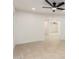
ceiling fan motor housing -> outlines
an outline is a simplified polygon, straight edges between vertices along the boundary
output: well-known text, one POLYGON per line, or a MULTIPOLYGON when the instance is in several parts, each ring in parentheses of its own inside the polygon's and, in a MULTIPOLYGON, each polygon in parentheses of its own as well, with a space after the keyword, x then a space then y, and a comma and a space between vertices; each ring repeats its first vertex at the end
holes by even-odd
POLYGON ((55 12, 55 10, 52 11, 55 12))

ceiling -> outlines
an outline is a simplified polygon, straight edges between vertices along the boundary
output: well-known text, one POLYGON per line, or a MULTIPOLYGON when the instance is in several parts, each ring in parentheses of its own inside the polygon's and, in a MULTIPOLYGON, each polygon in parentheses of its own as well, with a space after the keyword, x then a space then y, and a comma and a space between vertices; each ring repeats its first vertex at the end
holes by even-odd
MULTIPOLYGON (((52 10, 50 9, 45 9, 41 7, 46 6, 50 6, 44 1, 46 0, 14 0, 14 6, 16 9, 17 10, 27 11, 31 12, 40 13, 46 14, 50 14, 53 13, 51 14, 58 13, 64 13, 64 11, 58 10, 55 11, 57 12, 52 12, 52 10), (33 12, 32 8, 36 8, 35 12, 34 10, 33 12)), ((56 3, 58 3, 63 1, 65 0, 48 0, 51 2, 52 1, 56 1, 56 3)), ((65 8, 64 4, 62 7, 61 5, 61 7, 65 8)))

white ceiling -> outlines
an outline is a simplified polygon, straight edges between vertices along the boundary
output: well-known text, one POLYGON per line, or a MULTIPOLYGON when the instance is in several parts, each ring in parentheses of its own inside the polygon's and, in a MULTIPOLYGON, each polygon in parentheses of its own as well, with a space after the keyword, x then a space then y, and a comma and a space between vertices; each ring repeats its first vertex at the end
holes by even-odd
MULTIPOLYGON (((44 1, 46 0, 14 0, 14 7, 18 10, 26 11, 39 13, 48 14, 49 13, 53 13, 55 12, 51 12, 53 11, 50 9, 45 9, 41 7, 46 6, 50 6, 44 1), (34 12, 32 9, 32 8, 36 8, 36 10, 34 12)), ((64 13, 64 11, 57 10, 55 13, 59 13, 64 13)), ((65 0, 55 0, 57 2, 58 3, 63 1, 65 0)), ((50 2, 53 1, 55 1, 53 0, 49 0, 50 2)), ((64 9, 64 6, 60 6, 63 7, 64 9)))

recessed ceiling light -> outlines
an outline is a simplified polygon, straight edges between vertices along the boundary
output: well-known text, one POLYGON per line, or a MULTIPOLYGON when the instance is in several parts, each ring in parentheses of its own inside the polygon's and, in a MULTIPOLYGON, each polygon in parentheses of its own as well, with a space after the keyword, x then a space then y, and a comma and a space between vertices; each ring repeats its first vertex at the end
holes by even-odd
POLYGON ((32 8, 33 11, 37 10, 35 9, 37 8, 32 8))

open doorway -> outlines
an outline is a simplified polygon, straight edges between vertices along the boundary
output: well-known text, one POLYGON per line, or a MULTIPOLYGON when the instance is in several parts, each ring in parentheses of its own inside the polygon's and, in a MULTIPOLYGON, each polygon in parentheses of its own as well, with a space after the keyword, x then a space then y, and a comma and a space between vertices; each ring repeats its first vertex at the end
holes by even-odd
POLYGON ((44 22, 45 26, 45 39, 50 40, 55 40, 53 39, 57 40, 55 39, 60 39, 61 34, 60 33, 60 29, 61 31, 60 27, 61 29, 60 22, 61 21, 50 19, 44 22))

